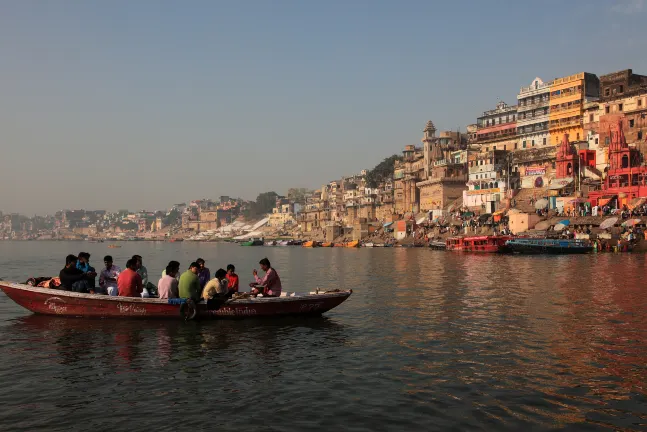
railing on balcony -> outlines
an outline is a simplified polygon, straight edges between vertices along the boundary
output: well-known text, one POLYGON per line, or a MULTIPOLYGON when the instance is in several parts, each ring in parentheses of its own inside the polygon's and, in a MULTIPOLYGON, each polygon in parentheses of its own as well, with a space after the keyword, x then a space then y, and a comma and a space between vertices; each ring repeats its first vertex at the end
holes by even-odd
POLYGON ((559 128, 563 127, 580 125, 583 123, 582 119, 570 119, 572 120, 568 120, 564 121, 563 120, 555 121, 551 121, 550 125, 550 129, 559 128))
POLYGON ((528 103, 524 104, 525 103, 519 103, 517 111, 520 113, 520 112, 524 112, 532 109, 544 107, 548 105, 549 104, 549 100, 547 97, 547 99, 539 101, 539 102, 528 103))
POLYGON ((583 97, 583 92, 584 91, 581 90, 577 91, 565 92, 561 92, 558 94, 551 94, 550 99, 552 101, 557 99, 575 96, 583 97))

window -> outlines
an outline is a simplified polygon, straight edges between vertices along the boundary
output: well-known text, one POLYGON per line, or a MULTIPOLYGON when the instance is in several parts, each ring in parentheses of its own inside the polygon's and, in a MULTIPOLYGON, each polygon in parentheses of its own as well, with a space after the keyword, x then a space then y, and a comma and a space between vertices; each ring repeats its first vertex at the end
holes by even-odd
POLYGON ((640 106, 638 107, 642 106, 642 99, 638 99, 637 102, 637 106, 640 106))
POLYGON ((638 131, 637 135, 637 139, 640 140, 642 139, 643 135, 642 136, 642 131, 638 131))
POLYGON ((609 106, 605 106, 605 114, 609 114, 610 112, 610 108, 609 106))
POLYGON ((628 160, 629 160, 627 155, 624 155, 622 158, 622 168, 628 168, 629 166, 628 160))
POLYGON ((543 138, 543 144, 545 147, 546 144, 546 140, 547 142, 546 138, 543 138))
POLYGON ((609 145, 610 138, 609 137, 605 137, 605 145, 609 145))
POLYGON ((623 111, 623 104, 618 104, 618 111, 623 111))
POLYGON ((526 148, 526 141, 523 141, 522 146, 524 148, 526 148))
POLYGON ((610 90, 611 89, 607 88, 605 90, 605 96, 609 96, 610 94, 610 90))
POLYGON ((535 144, 535 140, 532 140, 532 145, 534 148, 535 144))
POLYGON ((630 119, 629 122, 629 127, 632 128, 634 127, 634 119, 630 119))
POLYGON ((599 141, 599 139, 597 138, 595 138, 595 144, 598 145, 599 141))
POLYGON ((580 139, 580 135, 578 132, 576 135, 576 140, 579 140, 580 139))
POLYGON ((589 121, 592 122, 594 121, 594 114, 590 114, 589 117, 589 121))
POLYGON ((518 145, 516 142, 514 145, 514 149, 517 150, 518 146, 518 145))
POLYGON ((620 84, 618 92, 621 93, 625 92, 624 91, 624 88, 622 84, 621 86, 620 84))

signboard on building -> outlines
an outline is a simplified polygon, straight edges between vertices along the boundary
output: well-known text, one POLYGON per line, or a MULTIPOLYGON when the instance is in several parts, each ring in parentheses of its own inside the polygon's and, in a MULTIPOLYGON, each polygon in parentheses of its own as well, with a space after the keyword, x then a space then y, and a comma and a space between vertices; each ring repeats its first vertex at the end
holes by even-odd
POLYGON ((501 193, 500 188, 493 188, 489 189, 479 189, 465 191, 468 196, 477 195, 488 194, 501 193))
POLYGON ((525 176, 541 176, 546 174, 546 167, 544 166, 531 166, 525 168, 525 176))

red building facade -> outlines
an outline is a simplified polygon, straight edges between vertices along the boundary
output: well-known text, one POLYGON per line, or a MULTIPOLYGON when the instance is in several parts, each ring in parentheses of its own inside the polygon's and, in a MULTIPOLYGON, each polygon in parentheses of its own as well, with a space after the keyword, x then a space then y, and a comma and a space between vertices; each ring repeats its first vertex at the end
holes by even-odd
POLYGON ((619 207, 625 204, 631 206, 631 201, 636 198, 647 197, 647 166, 643 166, 639 150, 628 146, 623 130, 622 121, 618 121, 614 128, 609 127, 608 133, 610 137, 609 152, 609 164, 607 174, 600 191, 594 191, 589 194, 590 201, 595 205, 602 205, 616 198, 619 207))

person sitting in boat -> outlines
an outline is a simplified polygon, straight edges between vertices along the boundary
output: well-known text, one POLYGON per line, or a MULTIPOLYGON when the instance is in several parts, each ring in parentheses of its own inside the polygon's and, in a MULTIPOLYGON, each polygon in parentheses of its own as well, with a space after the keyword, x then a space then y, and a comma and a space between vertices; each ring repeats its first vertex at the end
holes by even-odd
POLYGON ((223 300, 229 297, 228 285, 229 285, 228 281, 226 277, 227 273, 224 269, 220 269, 215 273, 215 277, 206 284, 202 292, 202 299, 208 303, 214 300, 223 300))
MULTIPOLYGON (((91 266, 89 262, 91 255, 86 252, 80 252, 78 255, 77 268, 81 270, 85 273, 88 274, 92 273, 96 275, 96 270, 91 266)), ((87 278, 88 283, 90 292, 96 291, 96 287, 95 278, 87 278)))
POLYGON ((259 278, 256 269, 253 270, 253 275, 256 281, 249 284, 253 291, 251 291, 253 295, 263 294, 263 296, 270 297, 279 297, 282 289, 280 279, 275 269, 271 267, 270 261, 266 258, 263 258, 259 263, 261 268, 265 273, 263 279, 259 278))
POLYGON ((239 278, 235 271, 235 267, 232 263, 227 266, 226 276, 229 284, 228 289, 230 296, 238 292, 239 288, 239 278))
POLYGON ((172 264, 176 261, 171 261, 164 271, 164 274, 158 283, 158 294, 160 299, 179 298, 179 292, 177 274, 179 271, 179 262, 176 268, 174 264, 172 264))
POLYGON ((134 255, 131 259, 135 261, 136 263, 136 271, 140 276, 142 280, 142 283, 145 288, 148 283, 148 275, 147 268, 143 265, 143 261, 141 256, 139 255, 134 255))
POLYGON ((138 268, 137 260, 131 258, 131 259, 127 261, 126 268, 118 277, 117 281, 118 289, 118 295, 122 297, 141 297, 141 293, 143 292, 143 285, 141 276, 137 272, 137 266, 138 268))
POLYGON ((189 269, 182 273, 179 280, 179 297, 187 299, 189 298, 195 301, 196 303, 200 301, 202 291, 200 287, 200 282, 198 276, 199 270, 199 266, 196 262, 192 262, 189 266, 189 269))
POLYGON ((201 288, 203 289, 210 280, 210 270, 206 267, 205 266, 205 260, 201 258, 197 258, 196 262, 199 266, 199 271, 198 276, 200 283, 201 288))
POLYGON ((167 275, 167 270, 170 266, 174 271, 176 280, 180 281, 179 280, 180 274, 180 263, 177 261, 172 260, 174 261, 170 261, 165 269, 162 273, 162 278, 167 275))
POLYGON ((142 297, 146 298, 157 295, 157 287, 149 282, 147 268, 143 265, 143 261, 141 255, 133 255, 132 259, 137 262, 137 273, 141 276, 143 286, 142 297))
POLYGON ((78 258, 74 255, 71 254, 66 257, 65 267, 60 271, 59 276, 61 284, 60 289, 82 293, 86 293, 90 292, 88 280, 96 278, 96 273, 87 273, 77 268, 77 264, 78 258))
POLYGON ((112 256, 108 255, 104 257, 105 268, 101 271, 99 279, 99 285, 101 294, 107 294, 111 296, 118 296, 118 292, 117 279, 122 270, 119 267, 113 264, 113 260, 112 256))

